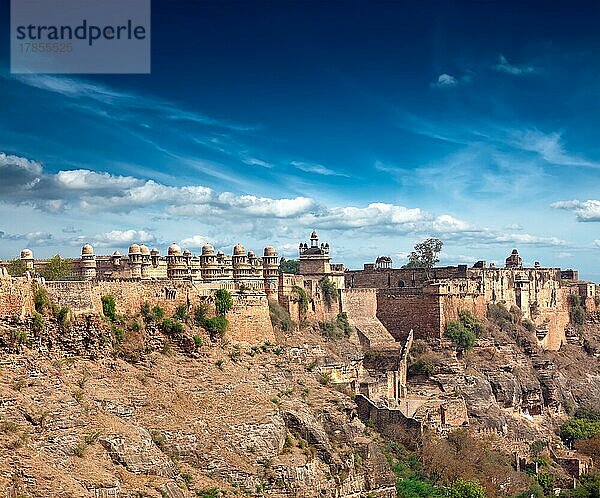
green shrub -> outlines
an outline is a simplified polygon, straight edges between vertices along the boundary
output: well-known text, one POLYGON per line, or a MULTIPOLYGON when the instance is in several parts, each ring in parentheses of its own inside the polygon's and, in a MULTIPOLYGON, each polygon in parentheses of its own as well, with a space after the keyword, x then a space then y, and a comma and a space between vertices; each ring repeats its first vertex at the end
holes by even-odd
POLYGON ((343 331, 346 336, 349 336, 351 332, 351 327, 348 320, 347 314, 346 312, 342 312, 337 315, 336 325, 343 331))
POLYGON ((163 319, 164 317, 164 310, 158 305, 157 305, 152 308, 152 312, 154 317, 154 320, 159 321, 163 319))
POLYGON ((476 341, 476 337, 475 333, 467 329, 460 321, 452 320, 447 322, 445 335, 453 341, 459 347, 464 350, 471 350, 476 341))
POLYGON ((24 276, 27 271, 26 263, 18 257, 17 259, 11 260, 7 266, 7 270, 10 276, 15 277, 19 277, 24 276))
POLYGON ((150 304, 146 301, 141 305, 140 312, 145 321, 151 321, 153 318, 152 312, 150 304))
POLYGON ((208 314, 208 307, 206 304, 202 303, 194 309, 194 322, 196 326, 202 326, 208 314))
POLYGON ((589 439, 599 434, 600 434, 600 422, 597 422, 583 419, 573 418, 566 422, 560 429, 560 438, 566 443, 571 444, 578 440, 589 439))
POLYGON ((13 337, 15 345, 27 345, 29 342, 29 338, 27 332, 27 331, 20 329, 16 329, 13 333, 13 337))
POLYGON ((113 326, 111 330, 117 342, 120 343, 124 340, 125 336, 125 330, 119 327, 113 326))
POLYGON ((43 332, 45 328, 45 321, 43 315, 39 313, 37 311, 33 313, 33 318, 32 327, 33 331, 37 334, 39 334, 43 332))
POLYGON ((202 347, 203 345, 203 341, 202 337, 198 335, 194 335, 193 337, 195 348, 198 349, 202 347))
POLYGON ((572 323, 578 325, 582 325, 585 323, 586 317, 585 309, 581 306, 576 306, 571 310, 570 314, 570 318, 572 323))
POLYGON ((51 302, 46 289, 36 283, 33 284, 34 292, 33 297, 35 309, 38 313, 43 313, 45 309, 51 309, 52 307, 51 302))
POLYGON ((228 328, 228 321, 225 316, 219 315, 212 318, 206 319, 203 326, 211 335, 216 335, 223 336, 228 328))
POLYGON ((178 305, 173 316, 173 318, 180 321, 185 322, 189 319, 189 314, 187 310, 187 306, 184 304, 178 305))
POLYGON ((298 274, 299 272, 299 261, 297 260, 292 259, 288 260, 285 260, 280 262, 279 269, 279 271, 283 273, 298 274))
POLYGON ((485 490, 478 481, 474 480, 469 480, 457 479, 448 490, 447 494, 448 498, 485 498, 485 490))
POLYGON ((538 482, 543 489, 547 492, 551 491, 553 487, 554 482, 554 478, 552 474, 548 472, 540 472, 537 476, 537 478, 538 482))
POLYGON ((179 335, 183 334, 184 330, 183 324, 176 320, 165 318, 162 322, 160 327, 163 332, 168 335, 179 335))
POLYGON ((323 295, 323 299, 327 306, 331 308, 332 302, 337 301, 338 294, 338 290, 336 284, 327 277, 326 277, 321 280, 319 284, 323 295))
POLYGON ((218 315, 225 315, 233 306, 233 301, 230 292, 225 289, 220 289, 216 292, 215 299, 215 307, 218 315))
POLYGON ((589 421, 600 422, 600 407, 596 406, 580 406, 575 410, 574 417, 580 419, 588 420, 589 421))
POLYGON ((141 324, 136 320, 134 320, 130 323, 129 328, 134 332, 139 332, 141 329, 141 324))
POLYGON ((301 316, 304 316, 308 310, 309 305, 310 301, 306 292, 305 289, 297 285, 292 286, 292 290, 297 296, 301 316))
POLYGON ((489 320, 501 326, 504 322, 514 323, 513 321, 514 317, 506 308, 503 304, 489 303, 487 310, 487 316, 489 320))
POLYGON ((417 374, 430 376, 435 374, 437 369, 437 364, 436 360, 433 356, 425 354, 419 357, 414 363, 410 365, 409 371, 413 374, 417 374))
POLYGON ((461 322, 466 329, 474 333, 476 337, 481 337, 485 331, 485 327, 484 323, 480 320, 472 313, 467 310, 459 310, 458 315, 461 322))
POLYGON ((114 295, 106 295, 101 297, 103 314, 111 321, 114 322, 116 319, 116 301, 114 295))

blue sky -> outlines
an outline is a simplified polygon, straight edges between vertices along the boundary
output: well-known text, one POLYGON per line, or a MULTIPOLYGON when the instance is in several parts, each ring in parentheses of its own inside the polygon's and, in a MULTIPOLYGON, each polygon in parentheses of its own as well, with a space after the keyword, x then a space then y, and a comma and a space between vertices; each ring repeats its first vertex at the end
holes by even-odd
MULTIPOLYGON (((148 75, 10 75, 7 35, 0 47, 0 258, 12 258, 27 245, 41 258, 57 253, 76 257, 83 242, 92 242, 100 254, 125 249, 133 241, 158 246, 162 253, 173 240, 196 252, 206 240, 227 251, 238 241, 255 250, 271 243, 289 258, 314 227, 331 245, 334 260, 355 268, 386 253, 400 266, 415 242, 432 235, 444 240, 443 264, 471 263, 479 259, 502 262, 514 246, 528 263, 579 268, 583 277, 600 281, 600 142, 597 135, 600 122, 600 3, 574 2, 542 7, 518 2, 156 2, 152 4, 152 73, 148 75)), ((0 14, 2 32, 7 33, 8 5, 3 1, 0 14)))

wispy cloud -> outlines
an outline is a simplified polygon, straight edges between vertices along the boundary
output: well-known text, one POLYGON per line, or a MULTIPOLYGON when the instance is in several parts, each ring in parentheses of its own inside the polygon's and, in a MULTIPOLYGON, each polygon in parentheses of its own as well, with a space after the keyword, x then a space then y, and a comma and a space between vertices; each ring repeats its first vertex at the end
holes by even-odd
POLYGON ((301 170, 305 172, 312 173, 319 175, 328 176, 335 176, 348 177, 348 175, 319 164, 315 163, 310 163, 298 161, 291 161, 290 164, 295 168, 301 170))
POLYGON ((600 162, 590 160, 580 156, 568 152, 565 148, 562 137, 562 133, 558 132, 546 133, 536 130, 526 130, 524 131, 513 131, 507 139, 508 143, 521 150, 533 152, 537 154, 548 163, 557 165, 596 168, 600 168, 600 162))
POLYGON ((100 113, 106 117, 117 119, 128 117, 132 111, 138 112, 143 111, 148 112, 152 115, 157 114, 163 119, 175 121, 188 121, 238 131, 249 131, 252 127, 213 118, 196 112, 192 112, 181 108, 174 104, 162 99, 154 97, 149 97, 139 94, 117 90, 102 84, 69 77, 38 74, 28 74, 26 75, 13 75, 13 78, 24 84, 43 90, 55 93, 79 102, 80 108, 94 114, 100 113), (101 104, 102 108, 95 107, 92 103, 101 104), (110 108, 111 112, 106 112, 106 108, 110 108))
POLYGON ((491 67, 496 71, 516 76, 521 75, 530 74, 536 70, 533 66, 525 65, 520 66, 509 63, 507 59, 504 55, 500 54, 498 59, 498 63, 491 67))

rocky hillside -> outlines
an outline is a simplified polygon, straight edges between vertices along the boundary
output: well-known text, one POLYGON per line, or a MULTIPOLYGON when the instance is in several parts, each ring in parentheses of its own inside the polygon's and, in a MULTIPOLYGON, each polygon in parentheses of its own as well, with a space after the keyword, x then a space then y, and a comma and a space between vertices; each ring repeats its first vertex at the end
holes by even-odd
POLYGON ((212 339, 200 328, 190 325, 180 335, 166 335, 151 324, 114 333, 109 324, 94 317, 84 317, 65 328, 47 316, 44 333, 23 336, 29 324, 15 322, 2 328, 0 363, 0 489, 7 489, 9 497, 174 497, 238 495, 245 496, 303 497, 324 496, 395 496, 394 477, 379 446, 365 434, 365 425, 355 417, 351 397, 331 387, 315 366, 324 358, 357 353, 355 345, 326 342, 309 328, 287 337, 281 335, 279 344, 235 344, 219 338, 212 339))
POLYGON ((254 344, 231 342, 226 335, 209 334, 190 319, 180 328, 160 328, 156 320, 137 314, 112 321, 91 315, 71 320, 59 315, 5 321, 0 328, 0 487, 7 497, 109 497, 113 498, 247 496, 294 497, 411 497, 448 496, 450 486, 458 487, 451 496, 482 496, 468 494, 469 478, 482 483, 487 496, 543 496, 552 486, 569 487, 573 478, 549 453, 564 450, 556 433, 578 406, 597 407, 600 394, 597 317, 591 317, 559 352, 544 352, 537 348, 535 337, 514 314, 496 309, 472 350, 463 351, 448 340, 414 341, 409 372, 409 393, 426 397, 451 393, 466 398, 470 428, 457 431, 444 440, 428 432, 413 451, 385 440, 356 417, 356 406, 347 387, 319 370, 323 365, 355 365, 362 354, 356 334, 334 333, 309 323, 298 330, 281 309, 274 309, 277 341, 254 344), (547 466, 526 473, 514 467, 519 456, 525 466, 544 460, 547 466), (538 484, 546 473, 552 477, 550 488, 538 484))

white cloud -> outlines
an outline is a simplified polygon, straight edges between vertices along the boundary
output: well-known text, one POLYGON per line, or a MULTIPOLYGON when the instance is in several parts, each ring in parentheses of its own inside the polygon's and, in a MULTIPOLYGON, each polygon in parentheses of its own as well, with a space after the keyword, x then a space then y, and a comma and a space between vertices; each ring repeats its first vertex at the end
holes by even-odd
POLYGON ((574 200, 568 201, 559 201, 551 204, 551 207, 557 209, 562 209, 574 212, 577 216, 577 220, 583 222, 600 222, 600 200, 588 200, 584 201, 574 200))
POLYGON ((494 242, 503 243, 507 243, 529 245, 554 246, 561 246, 566 244, 566 241, 556 237, 540 237, 524 233, 512 234, 499 234, 493 233, 489 236, 494 242))
POLYGON ((594 245, 598 248, 600 248, 600 240, 595 240, 594 243, 594 245))
POLYGON ((439 88, 450 87, 458 85, 458 80, 453 76, 449 74, 445 73, 439 75, 437 81, 433 85, 439 88))
POLYGON ((209 238, 205 236, 201 235, 194 235, 190 237, 181 240, 181 246, 188 248, 192 248, 197 249, 203 246, 208 243, 209 238))
MULTIPOLYGON (((100 234, 94 235, 92 245, 100 247, 120 247, 134 242, 141 243, 150 243, 156 241, 156 236, 153 234, 145 230, 139 230, 130 229, 126 230, 114 230, 100 234)), ((81 240, 81 236, 76 239, 81 240)))
POLYGON ((534 67, 530 66, 519 66, 510 64, 504 55, 500 54, 498 63, 492 67, 494 70, 508 74, 515 75, 521 75, 533 73, 535 71, 534 67))

